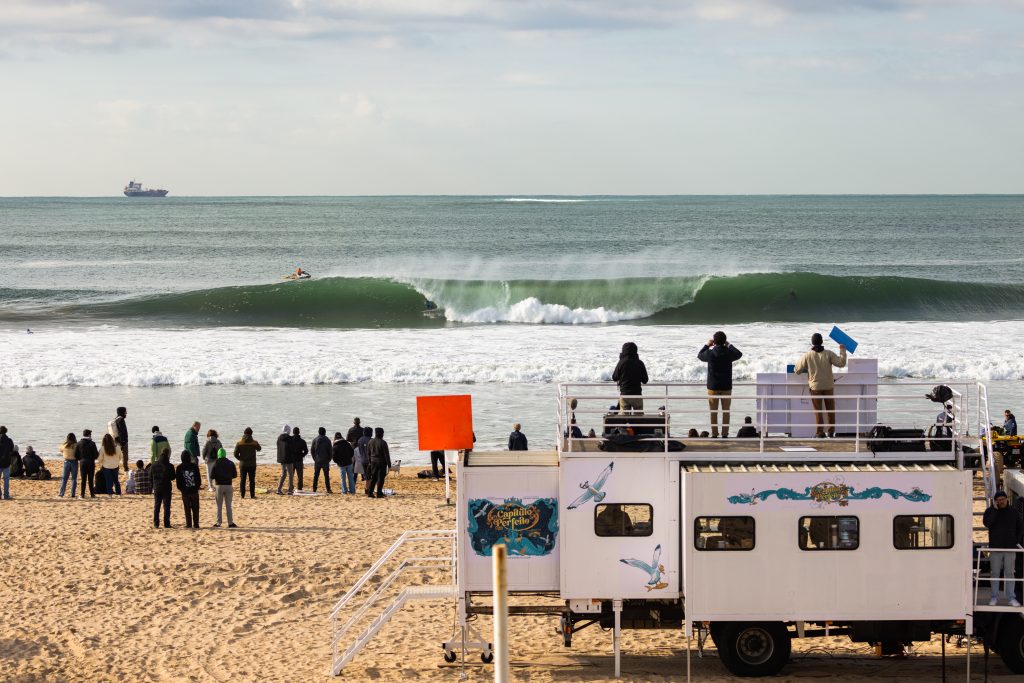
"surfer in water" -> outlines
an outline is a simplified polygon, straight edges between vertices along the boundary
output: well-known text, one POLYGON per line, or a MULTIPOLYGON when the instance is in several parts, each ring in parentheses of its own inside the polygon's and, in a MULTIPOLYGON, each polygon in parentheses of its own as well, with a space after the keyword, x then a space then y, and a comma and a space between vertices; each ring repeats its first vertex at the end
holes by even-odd
POLYGON ((285 279, 296 280, 303 280, 312 278, 311 274, 300 267, 297 267, 293 273, 285 277, 285 279))

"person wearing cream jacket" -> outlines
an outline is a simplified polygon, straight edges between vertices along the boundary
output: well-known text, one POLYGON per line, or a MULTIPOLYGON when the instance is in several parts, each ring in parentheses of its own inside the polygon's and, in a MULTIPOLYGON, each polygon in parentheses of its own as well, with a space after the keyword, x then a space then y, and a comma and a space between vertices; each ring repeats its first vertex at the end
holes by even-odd
POLYGON ((847 362, 845 345, 839 344, 840 354, 824 349, 821 333, 814 333, 811 338, 812 348, 795 364, 794 374, 807 374, 809 387, 816 425, 816 437, 835 437, 835 411, 833 367, 845 367, 847 362))

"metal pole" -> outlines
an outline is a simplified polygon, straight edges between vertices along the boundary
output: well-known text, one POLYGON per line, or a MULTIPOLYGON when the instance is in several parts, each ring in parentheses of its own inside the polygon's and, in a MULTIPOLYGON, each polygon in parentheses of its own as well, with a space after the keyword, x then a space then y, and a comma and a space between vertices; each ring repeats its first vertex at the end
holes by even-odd
POLYGON ((506 548, 504 544, 493 545, 493 614, 494 636, 494 683, 509 683, 509 668, 507 635, 508 613, 508 604, 506 570, 506 548))
POLYGON ((446 504, 451 506, 450 481, 448 465, 447 453, 445 450, 444 453, 442 463, 444 470, 445 492, 446 504))
POLYGON ((687 667, 687 683, 690 683, 691 679, 691 646, 692 626, 692 622, 687 621, 686 625, 687 645, 687 659, 686 663, 687 667))
POLYGON ((614 678, 621 678, 620 646, 621 632, 621 623, 622 599, 614 599, 613 604, 614 619, 613 640, 614 662, 614 678))

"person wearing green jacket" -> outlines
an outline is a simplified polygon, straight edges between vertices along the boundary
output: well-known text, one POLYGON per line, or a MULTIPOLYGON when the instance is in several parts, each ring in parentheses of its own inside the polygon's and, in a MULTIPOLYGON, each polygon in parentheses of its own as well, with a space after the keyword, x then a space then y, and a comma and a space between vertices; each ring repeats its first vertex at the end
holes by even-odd
POLYGON ((261 450, 261 444, 253 438, 253 431, 251 427, 246 427, 242 439, 236 443, 233 456, 239 461, 240 476, 240 492, 241 498, 245 498, 245 485, 248 477, 250 488, 250 497, 255 499, 255 480, 257 465, 257 452, 261 450))
POLYGON ((198 435, 201 427, 201 423, 197 421, 192 424, 190 429, 185 433, 184 440, 184 448, 191 456, 195 464, 199 463, 201 454, 198 435))

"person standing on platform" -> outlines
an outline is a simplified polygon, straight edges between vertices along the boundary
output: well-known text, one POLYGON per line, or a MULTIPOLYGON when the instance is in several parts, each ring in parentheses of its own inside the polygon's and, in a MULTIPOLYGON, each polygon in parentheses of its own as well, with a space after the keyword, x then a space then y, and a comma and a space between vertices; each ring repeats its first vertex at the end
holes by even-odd
POLYGON ((321 426, 318 430, 318 434, 313 440, 311 446, 311 452, 314 463, 313 493, 317 491, 319 476, 323 473, 325 489, 328 494, 332 493, 330 485, 330 468, 333 452, 332 444, 330 439, 326 434, 326 428, 321 426))
POLYGON ((733 367, 733 363, 742 357, 742 353, 728 342, 724 331, 717 331, 698 353, 698 360, 707 363, 707 379, 706 383, 710 413, 711 433, 712 438, 718 438, 719 434, 718 419, 719 405, 721 405, 722 438, 728 438, 729 433, 733 367))
POLYGON ((384 432, 383 428, 376 427, 374 438, 369 441, 367 447, 369 462, 369 472, 366 485, 366 495, 369 497, 384 498, 383 487, 391 462, 388 444, 383 438, 384 432))
POLYGON ((508 441, 508 451, 524 451, 528 450, 528 441, 526 436, 521 431, 521 426, 518 422, 513 425, 513 431, 510 433, 508 441))
POLYGON ((633 342, 625 342, 622 347, 618 362, 612 374, 612 380, 616 382, 620 391, 619 407, 622 412, 629 411, 643 411, 642 389, 642 385, 648 383, 648 374, 645 364, 639 358, 637 345, 633 342))
MULTIPOLYGON (((170 517, 171 499, 175 478, 175 469, 170 460, 170 449, 161 451, 158 459, 151 467, 151 473, 153 488, 154 503, 153 518, 154 528, 160 528, 160 511, 163 507, 163 519, 165 528, 171 528, 170 517)), ((185 451, 185 457, 191 457, 185 451)))
POLYGON ((304 483, 303 475, 304 463, 304 457, 309 454, 309 449, 307 443, 301 436, 299 427, 293 427, 291 442, 293 464, 297 481, 297 489, 302 492, 304 483))
POLYGON ((1011 607, 1020 607, 1021 603, 1015 598, 1014 585, 1015 564, 1013 555, 1017 554, 1008 550, 1016 548, 1024 536, 1024 524, 1016 511, 1008 505, 1008 499, 1005 492, 997 491, 993 499, 993 505, 986 509, 983 516, 983 523, 989 534, 989 549, 990 583, 991 595, 989 605, 994 606, 998 604, 1000 581, 1000 575, 1004 578, 1003 591, 1011 607), (1008 549, 1003 552, 997 549, 1008 549))
POLYGON ((199 491, 201 487, 201 476, 199 467, 190 452, 186 451, 182 453, 182 463, 178 466, 175 476, 176 485, 183 504, 186 528, 199 529, 199 506, 200 502, 199 491))
MULTIPOLYGON (((249 482, 250 497, 255 499, 255 482, 257 466, 257 453, 262 450, 260 443, 253 438, 253 431, 251 427, 245 427, 242 439, 237 442, 234 449, 234 457, 239 461, 240 479, 240 496, 244 499, 247 478, 249 482)), ((212 467, 210 473, 210 481, 212 486, 212 467)))
POLYGON ((128 432, 126 424, 127 411, 126 407, 117 407, 115 418, 108 423, 108 432, 114 439, 116 444, 120 451, 124 472, 129 471, 128 458, 128 432))
POLYGON ((200 422, 196 421, 192 425, 186 432, 184 438, 184 448, 192 457, 194 463, 199 464, 201 453, 199 442, 199 430, 202 428, 200 422))
POLYGON ((354 464, 354 451, 350 442, 347 438, 343 438, 340 432, 336 432, 332 448, 332 458, 339 468, 342 491, 343 494, 355 494, 354 464))
POLYGON ((287 476, 288 484, 288 495, 292 495, 294 491, 294 454, 291 442, 291 427, 285 423, 282 433, 278 436, 276 444, 277 448, 277 461, 281 466, 281 474, 277 491, 277 495, 283 495, 282 488, 287 476))
POLYGON ((218 460, 214 467, 213 473, 216 486, 217 520, 213 527, 222 527, 222 507, 226 507, 227 519, 229 528, 234 528, 238 526, 233 522, 232 503, 233 492, 232 483, 237 474, 237 470, 233 462, 227 459, 225 450, 221 449, 218 453, 218 460))
POLYGON ((76 456, 79 466, 79 474, 81 481, 81 498, 85 498, 87 484, 90 497, 95 499, 95 468, 99 453, 96 445, 91 437, 91 430, 85 429, 82 437, 76 445, 76 456))
POLYGON ((820 438, 835 436, 835 411, 833 367, 845 367, 847 363, 846 346, 839 344, 840 354, 824 349, 821 333, 813 333, 811 340, 812 348, 799 359, 794 368, 794 374, 808 374, 808 383, 816 424, 816 436, 820 438))

